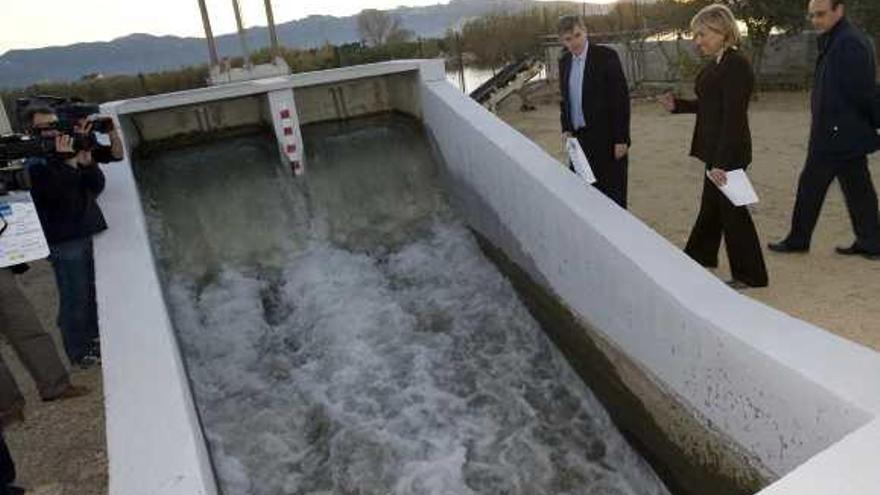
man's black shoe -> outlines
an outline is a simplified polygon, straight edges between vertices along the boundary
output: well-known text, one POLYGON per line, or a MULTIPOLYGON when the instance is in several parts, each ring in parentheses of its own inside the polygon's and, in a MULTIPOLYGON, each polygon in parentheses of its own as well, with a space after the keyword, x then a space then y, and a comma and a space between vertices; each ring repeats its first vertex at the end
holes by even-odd
POLYGON ((772 251, 780 253, 791 253, 806 252, 810 249, 808 247, 798 246, 794 246, 790 244, 785 240, 780 240, 782 241, 768 243, 768 248, 772 251))
POLYGON ((880 260, 880 252, 868 251, 860 247, 855 244, 847 247, 843 247, 839 246, 834 249, 838 254, 848 256, 856 255, 860 255, 868 259, 875 260, 880 260))
POLYGON ((725 282, 729 287, 737 291, 742 290, 748 289, 752 286, 744 282, 734 279, 732 279, 725 282))
POLYGON ((855 245, 845 247, 843 246, 837 246, 835 249, 836 253, 839 254, 848 256, 851 255, 857 255, 862 253, 862 250, 855 245))

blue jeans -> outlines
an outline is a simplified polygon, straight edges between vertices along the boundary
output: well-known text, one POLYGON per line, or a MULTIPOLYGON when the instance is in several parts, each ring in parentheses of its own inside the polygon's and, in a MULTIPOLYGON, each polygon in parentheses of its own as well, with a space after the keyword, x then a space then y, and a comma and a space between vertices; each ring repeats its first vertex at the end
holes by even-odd
POLYGON ((91 237, 50 244, 50 260, 54 269, 59 296, 59 305, 58 322, 67 355, 72 363, 78 363, 94 349, 99 336, 98 328, 93 251, 91 237))

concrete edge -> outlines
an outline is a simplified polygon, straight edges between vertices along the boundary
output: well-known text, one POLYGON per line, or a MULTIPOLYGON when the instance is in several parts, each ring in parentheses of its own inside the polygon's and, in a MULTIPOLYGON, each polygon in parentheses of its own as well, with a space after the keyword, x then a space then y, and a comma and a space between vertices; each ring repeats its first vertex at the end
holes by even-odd
POLYGON ((398 60, 394 61, 348 67, 254 80, 164 94, 106 103, 102 107, 106 112, 121 115, 164 109, 177 106, 197 104, 205 102, 271 92, 282 89, 307 87, 357 79, 381 76, 395 73, 417 71, 421 72, 423 80, 433 81, 445 78, 442 60, 398 60))

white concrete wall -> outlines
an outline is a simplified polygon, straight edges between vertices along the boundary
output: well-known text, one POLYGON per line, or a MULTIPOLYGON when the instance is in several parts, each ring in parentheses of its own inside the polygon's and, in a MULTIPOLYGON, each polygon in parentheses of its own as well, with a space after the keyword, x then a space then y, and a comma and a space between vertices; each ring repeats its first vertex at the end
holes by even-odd
MULTIPOLYGON (((658 386, 682 400, 697 416, 754 455, 766 469, 779 477, 872 420, 880 410, 880 355, 734 292, 642 223, 575 178, 546 153, 445 82, 425 82, 422 89, 422 109, 426 126, 432 133, 450 172, 453 192, 469 223, 530 273, 531 277, 562 298, 565 304, 656 380, 658 386)), ((863 491, 834 492, 851 494, 876 493, 880 478, 862 458, 880 459, 879 428, 870 424, 823 454, 826 464, 835 462, 840 475, 862 482, 863 491)), ((806 479, 805 483, 785 482, 766 493, 779 494, 829 493, 811 482, 822 474, 807 466, 785 479, 806 479)))
MULTIPOLYGON (((109 473, 109 494, 114 495, 214 495, 218 493, 208 454, 175 336, 164 301, 153 258, 137 187, 130 162, 126 161, 104 166, 108 186, 98 200, 112 229, 95 238, 97 298, 102 349, 109 473)), ((131 146, 126 142, 126 156, 130 156, 131 146)), ((103 111, 113 111, 111 104, 103 111)))

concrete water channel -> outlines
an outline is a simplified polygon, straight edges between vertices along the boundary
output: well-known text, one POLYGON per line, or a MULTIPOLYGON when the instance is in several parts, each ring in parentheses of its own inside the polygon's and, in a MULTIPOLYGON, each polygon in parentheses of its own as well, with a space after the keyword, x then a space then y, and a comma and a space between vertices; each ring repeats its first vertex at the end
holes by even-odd
POLYGON ((880 454, 880 355, 731 291, 632 216, 587 187, 536 146, 450 85, 438 61, 402 61, 239 83, 106 104, 122 128, 130 160, 107 168, 108 188, 100 200, 112 229, 96 240, 98 298, 103 347, 111 494, 380 493, 589 493, 764 494, 875 493, 880 480, 874 465, 880 454), (294 176, 276 142, 278 101, 291 103, 301 128, 305 174, 294 176))

